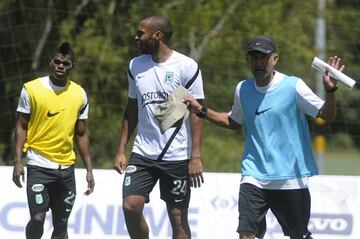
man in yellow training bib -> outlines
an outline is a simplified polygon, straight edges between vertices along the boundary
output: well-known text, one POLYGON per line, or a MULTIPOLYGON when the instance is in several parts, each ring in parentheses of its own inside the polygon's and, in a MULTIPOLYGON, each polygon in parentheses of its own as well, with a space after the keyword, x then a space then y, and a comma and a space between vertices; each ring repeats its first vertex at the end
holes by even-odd
POLYGON ((50 208, 52 212, 54 230, 51 239, 68 239, 67 229, 68 221, 76 196, 75 173, 74 175, 75 153, 73 147, 73 135, 87 171, 86 178, 88 185, 86 195, 92 194, 95 185, 92 170, 91 158, 89 151, 89 140, 87 132, 86 121, 88 117, 88 102, 86 93, 82 87, 67 78, 73 68, 75 57, 73 50, 68 42, 64 42, 56 49, 50 60, 51 75, 38 78, 24 84, 21 93, 17 109, 18 115, 16 126, 15 155, 14 163, 13 180, 18 187, 22 187, 20 176, 24 184, 25 173, 22 161, 22 153, 26 152, 27 164, 27 197, 31 217, 26 227, 26 239, 40 239, 43 234, 43 229, 46 213, 50 208))

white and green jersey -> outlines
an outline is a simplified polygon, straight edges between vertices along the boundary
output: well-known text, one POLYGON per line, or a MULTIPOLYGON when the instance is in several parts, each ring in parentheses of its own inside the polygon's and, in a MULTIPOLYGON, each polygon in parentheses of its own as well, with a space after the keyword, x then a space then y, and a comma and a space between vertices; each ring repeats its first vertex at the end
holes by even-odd
MULTIPOLYGON (((171 56, 165 62, 159 63, 153 61, 151 55, 143 55, 136 57, 130 61, 128 75, 129 86, 128 97, 133 99, 137 99, 138 107, 138 123, 137 134, 134 141, 133 152, 150 159, 156 160, 161 153, 173 132, 175 128, 170 128, 163 134, 161 134, 158 122, 154 115, 155 109, 157 105, 166 101, 171 93, 180 85, 185 86, 190 82, 194 80, 188 89, 189 93, 193 95, 196 99, 204 99, 203 84, 201 73, 197 63, 192 59, 180 53, 173 51, 171 56)), ((191 131, 188 119, 182 126, 162 159, 163 160, 186 160, 190 158, 191 152, 191 131)))

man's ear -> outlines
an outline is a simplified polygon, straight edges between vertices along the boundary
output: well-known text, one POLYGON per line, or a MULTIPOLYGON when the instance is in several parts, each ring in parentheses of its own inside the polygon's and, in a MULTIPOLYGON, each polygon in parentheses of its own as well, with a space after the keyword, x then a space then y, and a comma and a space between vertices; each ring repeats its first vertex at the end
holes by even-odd
POLYGON ((274 53, 273 56, 273 66, 275 66, 276 65, 278 61, 280 56, 279 55, 278 53, 274 53))
POLYGON ((161 31, 157 31, 153 33, 152 38, 155 39, 160 40, 162 38, 163 34, 161 31))

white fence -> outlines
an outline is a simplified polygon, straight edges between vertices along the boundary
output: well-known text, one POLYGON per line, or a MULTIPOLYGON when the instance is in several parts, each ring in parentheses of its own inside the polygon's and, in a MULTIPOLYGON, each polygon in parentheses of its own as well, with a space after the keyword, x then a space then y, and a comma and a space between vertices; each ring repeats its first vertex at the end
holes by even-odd
MULTIPOLYGON (((74 208, 69 220, 69 237, 80 239, 116 239, 128 238, 121 206, 121 190, 123 177, 112 170, 94 170, 96 184, 94 193, 89 196, 84 196, 83 193, 86 189, 85 171, 81 169, 76 169, 77 187, 77 197, 74 208)), ((312 212, 309 228, 316 239, 360 239, 360 177, 340 176, 317 176, 310 179, 310 189, 312 197, 312 212)), ((192 189, 192 196, 189 211, 189 220, 193 239, 203 239, 207 238, 222 239, 238 239, 236 231, 238 218, 237 205, 239 186, 240 174, 218 173, 205 173, 205 184, 200 188, 192 189)), ((25 238, 24 231, 29 215, 26 198, 26 187, 18 188, 12 183, 12 167, 0 167, 0 239, 19 239, 25 238)), ((158 187, 156 187, 151 196, 150 203, 145 206, 144 213, 150 229, 152 239, 160 239, 171 238, 171 230, 164 202, 159 199, 158 187)), ((266 239, 283 238, 281 229, 273 216, 270 212, 267 219, 267 230, 266 239)), ((46 220, 44 238, 50 238, 52 230, 50 212, 46 220)))

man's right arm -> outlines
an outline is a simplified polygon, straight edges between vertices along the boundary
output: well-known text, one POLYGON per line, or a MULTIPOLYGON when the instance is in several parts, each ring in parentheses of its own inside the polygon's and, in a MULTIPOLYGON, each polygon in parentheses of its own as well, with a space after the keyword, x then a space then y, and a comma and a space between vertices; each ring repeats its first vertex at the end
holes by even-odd
POLYGON ((242 126, 239 124, 230 117, 227 112, 218 112, 209 108, 205 107, 198 102, 193 96, 189 95, 185 98, 184 103, 186 104, 190 107, 192 112, 199 115, 200 114, 204 118, 213 123, 219 126, 230 129, 238 129, 242 126))
POLYGON ((207 113, 205 117, 205 119, 207 119, 211 122, 215 124, 224 128, 233 129, 238 129, 242 126, 235 121, 229 116, 228 112, 218 112, 213 110, 209 108, 207 108, 207 113))
POLYGON ((22 155, 23 149, 26 139, 27 130, 30 117, 30 114, 26 114, 19 112, 18 115, 16 124, 15 141, 15 153, 13 175, 13 180, 15 184, 19 187, 23 187, 20 181, 20 177, 22 178, 22 182, 26 181, 25 180, 25 174, 23 165, 22 160, 22 155))
POLYGON ((124 172, 126 163, 126 157, 125 155, 126 147, 137 125, 138 121, 138 114, 137 101, 136 99, 128 98, 128 102, 125 111, 122 123, 118 148, 116 156, 114 162, 114 168, 117 172, 121 174, 124 172))

